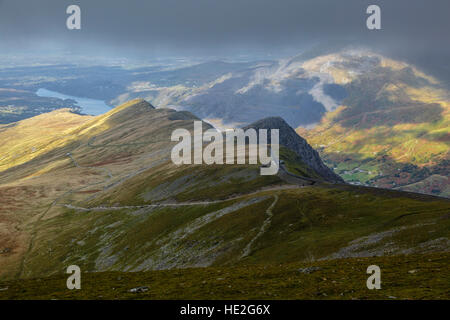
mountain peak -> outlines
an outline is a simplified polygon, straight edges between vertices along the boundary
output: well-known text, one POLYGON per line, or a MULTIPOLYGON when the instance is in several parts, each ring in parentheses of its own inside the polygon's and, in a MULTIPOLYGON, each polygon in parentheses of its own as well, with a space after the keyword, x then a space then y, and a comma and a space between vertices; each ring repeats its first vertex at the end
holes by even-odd
MULTIPOLYGON (((261 129, 279 129, 279 143, 284 146, 293 151, 300 157, 302 161, 316 171, 316 173, 328 181, 335 182, 343 182, 342 178, 335 173, 323 163, 317 151, 311 147, 305 139, 298 135, 292 127, 290 127, 284 119, 280 117, 269 117, 257 121, 245 127, 244 129, 252 128, 256 130, 261 129)), ((268 141, 270 144, 270 135, 268 141)))
POLYGON ((114 121, 116 120, 122 122, 132 118, 140 116, 148 112, 155 110, 155 107, 145 100, 143 99, 133 99, 118 106, 101 116, 99 117, 106 119, 114 121))
POLYGON ((138 99, 134 99, 126 102, 121 105, 118 106, 111 111, 117 111, 112 113, 114 113, 127 109, 128 111, 132 109, 135 109, 143 111, 147 111, 153 109, 155 109, 155 107, 145 100, 140 98, 138 99))
POLYGON ((260 129, 258 128, 265 129, 279 129, 288 128, 293 130, 283 118, 278 116, 274 116, 270 117, 264 118, 255 122, 246 127, 250 128, 260 129))

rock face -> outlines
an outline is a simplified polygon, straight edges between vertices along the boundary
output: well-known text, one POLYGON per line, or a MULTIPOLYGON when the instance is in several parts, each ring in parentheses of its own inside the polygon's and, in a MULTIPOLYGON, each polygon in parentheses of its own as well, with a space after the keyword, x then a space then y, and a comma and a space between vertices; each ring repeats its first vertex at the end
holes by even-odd
MULTIPOLYGON (((343 182, 343 179, 335 173, 323 163, 317 151, 310 146, 307 141, 297 134, 294 129, 289 126, 281 117, 269 117, 253 123, 243 129, 253 128, 257 130, 260 129, 279 129, 279 143, 284 146, 295 152, 302 160, 306 164, 316 171, 317 173, 328 181, 333 182, 343 182)), ((270 143, 270 135, 268 135, 268 143, 270 143)))

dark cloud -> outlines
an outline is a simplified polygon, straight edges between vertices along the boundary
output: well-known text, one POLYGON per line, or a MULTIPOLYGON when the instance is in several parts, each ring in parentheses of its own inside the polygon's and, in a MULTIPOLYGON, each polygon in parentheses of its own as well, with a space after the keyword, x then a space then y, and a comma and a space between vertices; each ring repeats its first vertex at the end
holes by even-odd
POLYGON ((0 4, 0 38, 2 51, 65 50, 82 54, 129 53, 148 56, 161 54, 182 55, 208 54, 221 55, 251 52, 266 52, 275 54, 286 51, 295 51, 313 43, 338 42, 365 45, 384 50, 418 61, 426 61, 427 54, 439 60, 449 56, 450 48, 449 38, 450 26, 450 0, 427 0, 349 0, 345 1, 329 0, 126 0, 53 0, 2 0, 0 4), (369 4, 378 4, 382 10, 382 31, 368 31, 365 25, 366 9, 369 4), (78 4, 82 10, 82 31, 70 31, 66 29, 66 7, 71 4, 78 4))

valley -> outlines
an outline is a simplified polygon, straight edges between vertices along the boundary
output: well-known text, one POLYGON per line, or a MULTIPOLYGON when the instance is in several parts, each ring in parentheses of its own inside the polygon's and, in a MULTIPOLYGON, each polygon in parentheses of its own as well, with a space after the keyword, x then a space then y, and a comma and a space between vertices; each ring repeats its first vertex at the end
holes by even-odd
POLYGON ((55 98, 63 100, 70 100, 75 101, 76 105, 80 108, 79 112, 83 114, 92 115, 99 115, 108 112, 111 108, 104 103, 103 101, 99 100, 85 98, 65 95, 57 92, 41 88, 36 91, 36 95, 42 97, 55 98))

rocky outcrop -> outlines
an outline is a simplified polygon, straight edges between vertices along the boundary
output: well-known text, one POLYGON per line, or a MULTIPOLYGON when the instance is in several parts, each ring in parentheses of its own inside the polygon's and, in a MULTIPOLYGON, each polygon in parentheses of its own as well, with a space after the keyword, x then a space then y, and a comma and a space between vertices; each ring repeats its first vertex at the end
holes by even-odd
MULTIPOLYGON (((255 122, 244 128, 245 129, 249 128, 260 129, 279 129, 279 143, 284 146, 295 152, 302 160, 306 164, 314 170, 318 174, 326 180, 332 182, 343 182, 343 179, 326 166, 321 159, 317 151, 312 148, 305 139, 298 135, 293 128, 292 128, 280 117, 269 117, 255 122)), ((268 135, 268 143, 270 143, 270 135, 268 135)))

